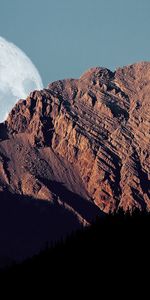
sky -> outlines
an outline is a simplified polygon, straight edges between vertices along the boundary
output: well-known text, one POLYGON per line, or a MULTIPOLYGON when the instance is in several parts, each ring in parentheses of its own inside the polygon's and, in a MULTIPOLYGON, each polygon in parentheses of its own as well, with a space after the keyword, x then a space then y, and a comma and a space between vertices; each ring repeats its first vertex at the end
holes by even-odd
POLYGON ((100 66, 106 67, 112 70, 118 67, 130 64, 139 61, 150 61, 150 0, 52 0, 0 0, 0 36, 14 43, 28 55, 39 71, 45 87, 51 82, 59 79, 80 77, 82 73, 91 67, 100 66))

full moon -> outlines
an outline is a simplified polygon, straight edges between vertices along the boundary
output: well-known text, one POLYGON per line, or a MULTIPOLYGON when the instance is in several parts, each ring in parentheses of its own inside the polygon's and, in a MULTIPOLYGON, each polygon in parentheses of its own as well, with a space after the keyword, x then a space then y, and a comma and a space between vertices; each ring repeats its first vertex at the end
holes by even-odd
POLYGON ((38 71, 30 59, 26 55, 26 54, 15 45, 5 40, 4 38, 0 37, 0 122, 2 122, 6 119, 8 114, 19 99, 23 99, 27 97, 31 91, 35 90, 39 90, 43 88, 43 83, 38 71))

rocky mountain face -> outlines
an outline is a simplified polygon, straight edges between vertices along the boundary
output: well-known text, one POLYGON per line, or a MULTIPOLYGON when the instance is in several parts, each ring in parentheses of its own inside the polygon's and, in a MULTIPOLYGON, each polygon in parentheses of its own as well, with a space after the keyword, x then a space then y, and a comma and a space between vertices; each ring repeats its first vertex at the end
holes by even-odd
POLYGON ((78 224, 82 226, 90 223, 93 218, 102 211, 106 213, 115 211, 121 207, 125 211, 137 208, 141 210, 150 210, 150 170, 149 166, 150 156, 150 63, 143 62, 117 69, 114 73, 107 69, 99 67, 90 69, 78 79, 70 79, 57 81, 48 85, 47 89, 32 92, 26 100, 20 100, 11 111, 6 121, 0 125, 0 189, 2 194, 7 192, 11 195, 18 195, 22 197, 29 197, 39 202, 38 200, 48 201, 49 205, 54 208, 56 206, 62 209, 65 217, 66 212, 74 216, 78 224))
POLYGON ((125 210, 137 207, 150 209, 149 198, 150 188, 149 181, 150 171, 149 166, 150 132, 150 63, 139 63, 118 69, 115 73, 103 68, 93 68, 82 75, 78 81, 73 79, 58 81, 48 85, 47 89, 32 92, 26 100, 20 100, 11 112, 5 124, 5 137, 1 142, 1 188, 5 186, 8 190, 37 198, 52 201, 60 195, 59 187, 55 190, 49 181, 63 184, 66 189, 94 202, 102 210, 106 212, 113 211, 120 207, 125 210))

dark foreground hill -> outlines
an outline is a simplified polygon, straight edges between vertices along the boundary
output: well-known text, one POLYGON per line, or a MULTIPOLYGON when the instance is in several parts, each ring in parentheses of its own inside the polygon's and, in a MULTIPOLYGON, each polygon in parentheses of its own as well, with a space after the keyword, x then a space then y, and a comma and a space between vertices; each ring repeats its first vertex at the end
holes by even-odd
POLYGON ((142 267, 148 268, 150 261, 150 236, 149 232, 150 224, 150 215, 147 213, 143 213, 135 212, 132 216, 128 214, 125 215, 121 212, 114 215, 108 215, 103 218, 98 218, 91 226, 86 228, 87 229, 77 231, 68 238, 50 246, 47 246, 39 255, 35 256, 31 259, 26 261, 22 264, 14 266, 2 272, 1 275, 3 279, 8 278, 28 278, 41 280, 47 277, 50 289, 54 282, 62 282, 67 285, 68 280, 74 280, 76 277, 76 284, 79 279, 85 281, 94 281, 103 279, 104 283, 111 281, 110 277, 113 281, 115 275, 117 281, 120 274, 127 274, 127 280, 142 267))

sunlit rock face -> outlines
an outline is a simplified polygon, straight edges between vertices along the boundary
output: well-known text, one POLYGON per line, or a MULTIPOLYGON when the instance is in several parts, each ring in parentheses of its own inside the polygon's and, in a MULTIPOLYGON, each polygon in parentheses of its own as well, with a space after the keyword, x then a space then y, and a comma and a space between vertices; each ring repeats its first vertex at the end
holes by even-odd
POLYGON ((106 213, 114 211, 121 207, 126 211, 137 208, 141 210, 150 210, 150 171, 149 167, 150 131, 150 103, 149 99, 150 91, 150 63, 143 62, 117 69, 114 73, 104 68, 93 68, 84 73, 78 80, 71 79, 54 82, 48 85, 47 89, 32 92, 26 100, 20 100, 10 113, 5 124, 5 137, 0 144, 0 150, 2 154, 0 174, 1 182, 1 190, 6 189, 25 195, 29 195, 36 199, 43 199, 61 205, 74 212, 81 222, 90 222, 95 215, 93 207, 98 207, 106 213))
MULTIPOLYGON (((150 131, 150 104, 149 100, 150 90, 150 63, 140 63, 118 69, 114 73, 104 68, 93 68, 84 73, 78 80, 71 79, 53 82, 47 88, 40 91, 34 91, 24 100, 19 100, 8 116, 6 121, 0 124, 0 253, 0 266, 8 265, 15 260, 19 261, 40 252, 45 247, 45 243, 50 243, 64 238, 73 231, 88 225, 98 216, 103 217, 105 213, 117 211, 120 207, 125 211, 129 210, 131 213, 136 207, 140 210, 150 210, 150 171, 149 167, 150 131)), ((31 87, 30 82, 24 81, 25 88, 31 87)), ((5 100, 5 93, 2 98, 5 100)))

